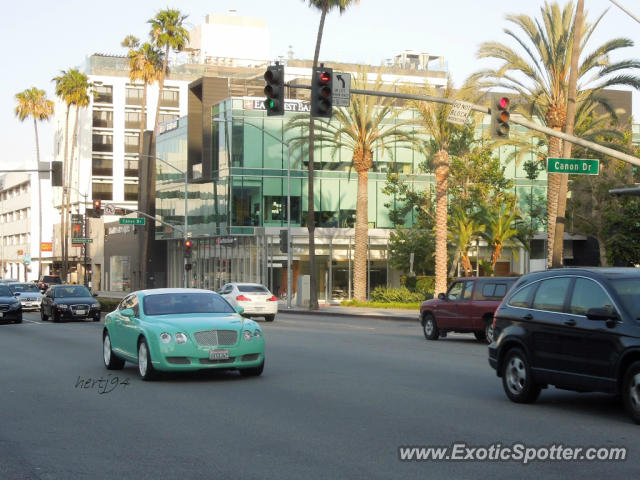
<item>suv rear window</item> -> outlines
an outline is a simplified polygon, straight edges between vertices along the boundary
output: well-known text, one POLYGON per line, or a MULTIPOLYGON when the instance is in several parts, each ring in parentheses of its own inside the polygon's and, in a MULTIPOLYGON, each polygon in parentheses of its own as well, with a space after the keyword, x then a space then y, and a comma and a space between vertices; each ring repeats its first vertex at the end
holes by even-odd
POLYGON ((44 276, 42 280, 43 283, 61 283, 61 281, 60 277, 56 276, 44 276))
POLYGON ((476 290, 476 300, 501 300, 506 294, 509 289, 513 283, 503 282, 485 282, 481 287, 476 290))

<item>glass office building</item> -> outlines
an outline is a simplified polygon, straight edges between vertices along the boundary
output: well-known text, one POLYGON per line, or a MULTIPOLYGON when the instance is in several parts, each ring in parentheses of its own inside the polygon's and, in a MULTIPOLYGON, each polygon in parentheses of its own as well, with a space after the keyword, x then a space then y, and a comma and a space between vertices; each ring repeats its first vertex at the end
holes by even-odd
MULTIPOLYGON (((287 255, 280 247, 280 230, 291 228, 293 284, 295 293, 298 277, 309 273, 308 238, 306 224, 308 209, 308 168, 306 150, 293 140, 304 133, 285 128, 294 115, 309 114, 309 104, 301 100, 287 100, 284 117, 267 117, 262 98, 232 97, 215 104, 211 110, 209 155, 187 162, 189 147, 187 117, 165 125, 158 139, 157 155, 178 168, 177 171, 157 161, 157 213, 168 225, 156 224, 156 238, 169 240, 168 286, 181 286, 185 260, 182 235, 184 220, 184 178, 178 171, 189 171, 188 214, 188 231, 193 243, 188 272, 188 286, 218 289, 225 281, 248 281, 266 284, 275 293, 284 293, 287 285, 287 255)), ((351 153, 346 150, 333 151, 332 147, 317 141, 315 150, 314 204, 316 228, 316 265, 319 299, 340 299, 351 296, 357 181, 357 174, 351 167, 351 153)), ((369 251, 368 258, 368 292, 377 286, 399 286, 401 273, 389 268, 389 233, 393 227, 388 215, 396 200, 383 192, 391 168, 420 190, 434 188, 434 177, 420 172, 418 166, 425 158, 409 148, 396 145, 391 152, 375 152, 374 165, 368 176, 369 251)), ((511 164, 506 176, 514 178, 516 193, 546 192, 546 179, 528 180, 521 166, 511 164)), ((398 121, 409 118, 417 113, 408 109, 398 121)), ((408 227, 416 220, 409 214, 405 223, 408 227)), ((518 270, 517 266, 510 264, 510 271, 518 270)), ((521 210, 529 212, 525 204, 521 210)))

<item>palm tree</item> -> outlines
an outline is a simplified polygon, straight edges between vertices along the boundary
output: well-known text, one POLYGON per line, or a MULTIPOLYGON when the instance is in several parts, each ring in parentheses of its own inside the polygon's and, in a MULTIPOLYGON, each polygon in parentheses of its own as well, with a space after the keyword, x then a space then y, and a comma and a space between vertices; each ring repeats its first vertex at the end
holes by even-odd
MULTIPOLYGON (((417 124, 430 138, 427 144, 420 147, 429 155, 433 156, 436 181, 435 259, 435 294, 445 292, 447 287, 447 197, 450 163, 448 151, 455 132, 460 128, 446 121, 452 106, 445 104, 432 102, 412 101, 410 103, 418 112, 417 124)), ((461 89, 455 92, 450 77, 446 86, 439 92, 435 92, 433 87, 426 85, 424 94, 435 97, 438 93, 444 98, 453 99, 475 99, 477 92, 473 81, 467 81, 461 89)))
MULTIPOLYGON (((158 81, 159 87, 153 134, 152 134, 150 151, 147 164, 146 178, 148 183, 148 193, 147 198, 143 199, 142 206, 143 210, 150 214, 154 212, 155 198, 155 162, 156 142, 158 131, 163 88, 168 69, 168 61, 170 50, 183 51, 189 40, 189 35, 183 24, 187 17, 178 10, 168 8, 157 13, 155 17, 146 22, 151 26, 150 35, 153 42, 153 47, 161 51, 164 49, 164 55, 162 59, 162 67, 158 81)), ((149 255, 149 238, 153 225, 148 225, 144 231, 141 277, 144 286, 146 282, 146 268, 149 255)))
MULTIPOLYGON (((366 301, 367 295, 368 210, 368 172, 373 165, 373 156, 375 152, 392 154, 393 143, 407 138, 400 128, 408 122, 397 121, 402 109, 393 108, 394 100, 389 98, 354 94, 349 107, 334 109, 333 115, 334 119, 330 122, 316 122, 318 137, 323 143, 329 145, 333 156, 342 149, 352 153, 352 166, 356 171, 358 180, 357 189, 354 260, 354 298, 359 301, 366 301)), ((311 127, 308 116, 296 116, 288 123, 287 128, 300 129, 304 132, 311 127)), ((363 70, 353 77, 354 89, 367 89, 367 72, 363 70)), ((292 145, 300 147, 306 145, 307 135, 303 133, 300 137, 292 140, 292 145)), ((379 74, 373 89, 378 91, 382 86, 381 78, 379 74)))
MULTIPOLYGON (((90 92, 92 85, 89 81, 87 75, 75 69, 71 69, 68 71, 62 71, 62 75, 54 78, 56 85, 56 94, 67 104, 67 115, 65 129, 65 159, 68 163, 65 176, 66 180, 65 184, 72 187, 73 175, 73 168, 79 121, 79 109, 87 107, 90 103, 90 92), (68 114, 72 105, 75 106, 75 117, 70 155, 68 159, 66 157, 68 137, 68 114)), ((68 216, 70 212, 71 196, 70 189, 63 189, 63 217, 62 221, 63 239, 63 277, 67 274, 69 226, 70 224, 68 216)))
MULTIPOLYGON (((33 87, 15 95, 15 98, 18 104, 15 109, 15 113, 19 120, 23 121, 30 117, 33 118, 35 135, 37 167, 39 170, 40 160, 40 154, 37 121, 48 120, 53 115, 54 109, 54 102, 46 98, 46 92, 33 87)), ((38 231, 38 279, 42 278, 42 253, 41 249, 42 241, 42 195, 40 178, 38 173, 38 204, 39 208, 38 231)))
MULTIPOLYGON (((520 29, 520 36, 515 32, 505 28, 505 32, 524 50, 524 56, 510 47, 497 42, 489 42, 481 45, 478 52, 478 58, 494 58, 504 62, 498 69, 485 70, 477 75, 486 79, 490 85, 506 88, 516 92, 522 99, 527 107, 519 112, 530 117, 536 117, 550 128, 560 131, 566 125, 569 69, 572 53, 572 41, 574 34, 573 5, 570 1, 562 8, 556 3, 545 2, 541 10, 542 22, 525 15, 508 15, 506 19, 520 29)), ((640 89, 640 79, 636 76, 623 72, 628 69, 640 68, 640 61, 628 60, 612 63, 609 58, 611 53, 621 48, 633 46, 633 41, 625 38, 617 38, 608 41, 583 57, 578 70, 578 83, 583 87, 576 94, 577 103, 588 97, 609 110, 611 105, 600 95, 603 89, 616 85, 625 85, 640 89)), ((553 248, 560 182, 558 174, 549 174, 547 206, 549 259, 553 248)), ((586 44, 605 13, 602 13, 593 24, 585 24, 580 45, 580 55, 585 51, 586 44)), ((549 157, 559 157, 561 153, 561 141, 552 136, 549 140, 549 157)))
POLYGON ((491 270, 495 273, 495 266, 501 254, 504 244, 511 239, 517 239, 520 233, 515 227, 516 221, 520 219, 519 214, 514 202, 508 202, 510 203, 494 204, 487 206, 483 214, 483 222, 486 228, 481 234, 486 240, 490 246, 492 251, 491 260, 491 270))
POLYGON ((130 71, 129 76, 132 83, 143 82, 143 94, 141 108, 140 128, 139 137, 139 163, 142 159, 144 130, 145 132, 147 121, 147 110, 146 106, 147 100, 148 86, 154 83, 160 79, 162 73, 164 58, 164 54, 147 41, 141 45, 138 39, 132 35, 128 35, 120 45, 129 49, 128 54, 130 71))
POLYGON ((471 276, 472 272, 472 267, 468 252, 472 245, 473 240, 477 238, 485 229, 485 225, 472 215, 468 215, 461 207, 457 206, 453 210, 450 221, 451 227, 448 232, 449 236, 449 241, 455 245, 456 249, 456 256, 460 258, 461 264, 465 272, 465 276, 471 276))
MULTIPOLYGON (((315 222, 314 199, 314 150, 315 122, 310 122, 309 127, 309 144, 308 153, 309 157, 308 172, 308 200, 309 209, 307 219, 307 225, 309 237, 309 255, 310 277, 310 301, 309 306, 310 310, 318 310, 316 270, 315 263, 315 222)), ((309 6, 317 9, 321 11, 321 15, 318 30, 312 68, 312 73, 317 68, 322 37, 326 16, 329 11, 337 8, 342 15, 347 7, 354 3, 359 4, 359 0, 309 0, 309 6)))

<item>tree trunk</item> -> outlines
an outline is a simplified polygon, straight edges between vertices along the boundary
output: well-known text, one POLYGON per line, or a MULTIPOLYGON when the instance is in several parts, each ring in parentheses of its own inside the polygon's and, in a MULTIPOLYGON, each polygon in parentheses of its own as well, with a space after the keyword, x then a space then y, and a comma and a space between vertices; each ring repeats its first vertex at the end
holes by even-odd
POLYGON ((608 262, 606 250, 606 244, 605 239, 600 236, 596 236, 597 239, 599 247, 599 252, 600 266, 603 267, 608 266, 608 262))
POLYGON ((436 154, 435 163, 436 189, 436 222, 435 245, 435 294, 446 292, 447 284, 447 196, 449 169, 449 158, 447 150, 441 150, 436 154))
MULTIPOLYGON (((163 61, 162 73, 158 82, 159 87, 158 92, 157 106, 155 114, 154 127, 147 166, 147 170, 148 196, 144 201, 146 208, 146 213, 150 215, 154 215, 155 198, 155 186, 156 182, 155 171, 155 166, 156 144, 159 125, 159 119, 163 88, 167 69, 169 52, 170 48, 167 43, 165 50, 165 55, 163 61)), ((147 269, 149 258, 149 252, 150 237, 154 232, 155 226, 154 222, 150 222, 143 231, 143 245, 142 260, 141 279, 143 288, 147 288, 147 269)))
POLYGON ((471 276, 472 272, 472 266, 468 255, 466 252, 462 254, 462 256, 461 260, 462 266, 465 272, 465 276, 471 276))
MULTIPOLYGON (((567 118, 565 128, 565 133, 573 136, 576 111, 577 81, 578 64, 580 53, 580 47, 584 18, 584 0, 578 0, 575 17, 573 42, 572 47, 571 66, 569 78, 568 93, 567 118)), ((565 228, 566 203, 568 191, 568 174, 561 174, 560 179, 556 220, 554 236, 554 244, 552 256, 552 267, 560 267, 563 265, 563 243, 565 228)), ((565 141, 563 144, 563 158, 570 158, 572 146, 571 142, 565 141)))
POLYGON ((70 183, 69 176, 68 141, 68 129, 69 123, 70 105, 67 104, 65 115, 65 137, 64 141, 65 145, 64 152, 64 161, 63 186, 61 202, 61 227, 60 231, 61 247, 61 253, 62 265, 61 272, 62 280, 66 282, 67 280, 68 266, 68 247, 65 236, 66 230, 66 199, 69 193, 68 189, 64 188, 70 183))
MULTIPOLYGON (((317 274, 315 262, 315 220, 314 197, 314 145, 315 141, 314 118, 311 116, 309 128, 309 154, 308 177, 308 207, 307 224, 309 239, 309 262, 310 284, 310 295, 309 310, 318 310, 318 289, 317 274)), ((323 6, 318 30, 313 62, 312 68, 312 72, 317 68, 324 24, 327 12, 326 2, 323 6)))
MULTIPOLYGON (((74 163, 75 147, 77 140, 77 134, 79 121, 79 108, 76 104, 76 114, 75 118, 71 148, 71 152, 69 160, 69 187, 72 187, 73 185, 73 175, 74 163)), ((71 193, 70 188, 68 190, 66 209, 67 216, 65 234, 65 240, 67 244, 67 249, 70 249, 69 243, 70 239, 70 230, 71 220, 70 216, 71 208, 71 193)), ((75 193, 79 196, 78 192, 75 193)))
MULTIPOLYGON (((548 233, 547 262, 548 266, 552 266, 553 247, 554 247, 557 207, 560 185, 560 174, 552 173, 548 173, 547 210, 547 225, 548 233)), ((551 137, 549 141, 549 157, 557 159, 560 155, 561 140, 555 137, 551 137)), ((560 128, 553 128, 559 131, 560 128)))
POLYGON ((364 303, 367 299, 367 258, 369 244, 368 229, 368 169, 360 169, 356 172, 358 176, 357 193, 355 234, 354 257, 354 299, 364 303))
MULTIPOLYGON (((42 252, 41 248, 42 242, 42 192, 39 171, 36 172, 38 196, 38 282, 42 276, 42 252)), ((36 168, 39 170, 40 156, 39 141, 36 117, 34 115, 34 125, 36 145, 36 157, 37 163, 36 168)))
POLYGON ((498 244, 494 244, 491 261, 492 263, 492 272, 493 270, 492 276, 495 276, 495 267, 500 257, 501 253, 502 246, 499 242, 498 244))

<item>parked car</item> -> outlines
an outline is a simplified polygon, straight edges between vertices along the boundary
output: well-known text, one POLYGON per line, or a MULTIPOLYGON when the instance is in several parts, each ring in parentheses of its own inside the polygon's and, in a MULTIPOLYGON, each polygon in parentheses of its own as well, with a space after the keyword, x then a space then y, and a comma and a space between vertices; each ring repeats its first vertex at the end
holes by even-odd
POLYGON ((8 286, 4 284, 0 284, 0 322, 7 322, 22 323, 22 305, 15 297, 13 293, 8 286))
POLYGON ((528 274, 519 279, 497 310, 494 321, 496 341, 489 346, 489 362, 500 378, 507 397, 517 403, 535 402, 542 388, 553 385, 557 388, 583 392, 603 392, 620 395, 628 412, 635 422, 640 423, 640 268, 563 268, 528 274))
POLYGON ((181 371, 207 369, 238 369, 242 375, 257 376, 262 374, 264 366, 264 340, 262 330, 256 322, 241 317, 242 307, 234 308, 218 294, 209 290, 171 288, 167 289, 151 289, 134 292, 125 297, 114 312, 106 314, 103 332, 103 357, 106 368, 113 370, 122 369, 127 361, 137 364, 141 379, 148 380, 156 376, 157 371, 181 371))
POLYGON ((63 320, 72 320, 91 319, 99 322, 101 310, 100 303, 94 298, 98 294, 92 294, 86 287, 79 285, 51 285, 46 291, 43 297, 40 309, 41 319, 44 321, 51 319, 56 322, 63 320))
POLYGON ((247 317, 264 317, 265 321, 272 322, 275 318, 278 311, 278 299, 265 286, 255 283, 236 283, 232 282, 224 285, 218 292, 221 295, 235 307, 242 306, 244 310, 243 315, 247 317))
POLYGON ((38 283, 38 286, 42 293, 43 293, 47 290, 50 285, 57 284, 61 284, 63 283, 60 277, 59 276, 51 275, 46 275, 42 277, 38 283))
POLYGON ((35 283, 21 282, 16 282, 14 283, 9 283, 8 285, 15 297, 19 300, 22 305, 23 310, 39 310, 43 296, 35 283))
POLYGON ((474 333, 477 340, 489 343, 493 342, 493 315, 502 299, 516 281, 518 277, 462 277, 453 282, 446 293, 441 293, 435 298, 424 301, 421 305, 418 319, 422 326, 425 337, 430 340, 436 340, 448 332, 474 333))

